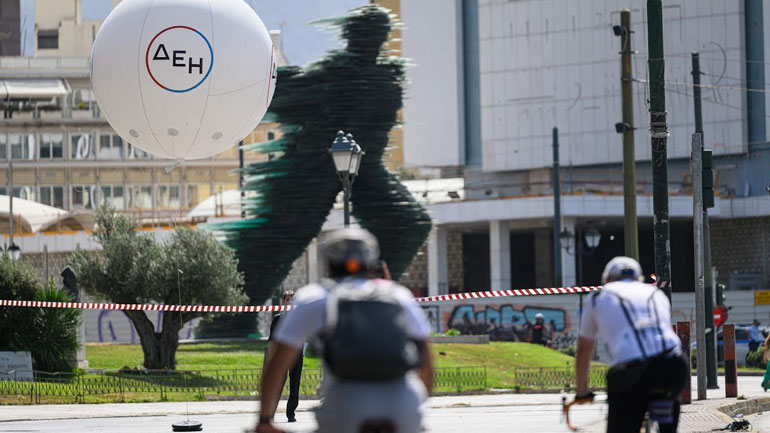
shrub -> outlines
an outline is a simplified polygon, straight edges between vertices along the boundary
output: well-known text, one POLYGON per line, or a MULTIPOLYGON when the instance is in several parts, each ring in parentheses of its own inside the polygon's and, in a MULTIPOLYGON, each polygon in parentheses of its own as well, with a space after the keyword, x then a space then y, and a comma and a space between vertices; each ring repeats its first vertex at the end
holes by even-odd
POLYGON ((748 353, 746 357, 746 365, 749 367, 764 368, 763 360, 764 352, 762 348, 758 349, 758 350, 748 353))
POLYGON ((449 328, 444 334, 444 335, 449 336, 457 336, 461 335, 460 331, 456 329, 453 328, 449 328))
MULTIPOLYGON (((27 348, 31 351, 36 364, 35 369, 40 371, 57 372, 72 371, 73 366, 76 362, 76 353, 79 347, 78 336, 78 327, 80 323, 80 311, 75 309, 47 308, 40 308, 35 311, 31 325, 25 339, 27 348)), ((72 302, 71 297, 65 292, 56 289, 52 279, 47 288, 38 291, 34 300, 39 301, 62 302, 72 302)))
MULTIPOLYGON (((21 351, 30 351, 33 359, 33 368, 40 371, 55 372, 72 371, 78 345, 77 336, 80 314, 79 310, 46 308, 1 308, 0 313, 0 350, 21 351)), ((56 290, 52 279, 44 288, 33 270, 24 264, 13 260, 3 255, 0 259, 0 299, 66 302, 72 301, 66 293, 56 290)))

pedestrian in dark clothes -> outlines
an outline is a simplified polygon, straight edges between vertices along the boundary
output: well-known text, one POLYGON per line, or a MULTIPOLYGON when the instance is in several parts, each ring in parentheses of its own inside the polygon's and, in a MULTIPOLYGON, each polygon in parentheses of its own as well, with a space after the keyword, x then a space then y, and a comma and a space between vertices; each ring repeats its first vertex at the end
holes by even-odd
MULTIPOLYGON (((296 422, 295 412, 298 405, 301 375, 303 364, 303 352, 300 352, 298 359, 292 368, 288 371, 289 383, 289 397, 287 403, 286 414, 289 422, 296 422)), ((271 353, 274 353, 273 331, 277 328, 278 323, 285 313, 280 313, 273 318, 270 327, 270 334, 268 338, 268 346, 265 358, 267 360, 271 353)), ((282 305, 290 305, 294 297, 294 292, 290 290, 283 292, 281 301, 282 305)), ((284 373, 282 384, 286 382, 286 374, 284 373)))

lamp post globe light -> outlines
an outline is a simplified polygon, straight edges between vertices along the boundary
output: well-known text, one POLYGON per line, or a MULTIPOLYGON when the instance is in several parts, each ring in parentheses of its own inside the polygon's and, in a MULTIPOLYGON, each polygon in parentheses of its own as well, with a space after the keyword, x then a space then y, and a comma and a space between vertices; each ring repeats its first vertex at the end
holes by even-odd
POLYGON ((361 159, 365 153, 353 138, 352 134, 346 134, 340 130, 329 149, 331 155, 343 187, 344 209, 344 226, 348 228, 350 215, 349 206, 349 202, 353 183, 360 167, 361 159))
POLYGON ((12 260, 17 261, 19 260, 21 252, 20 247, 18 247, 14 242, 9 248, 10 255, 12 260))
POLYGON ((586 245, 591 249, 595 249, 599 244, 601 240, 601 234, 595 227, 589 227, 584 234, 586 245))
POLYGON ((13 243, 8 247, 6 247, 4 253, 8 255, 13 261, 18 261, 20 257, 21 251, 20 247, 19 247, 14 243, 13 243))
POLYGON ((559 237, 562 246, 569 254, 574 247, 574 238, 572 233, 567 229, 565 229, 560 232, 559 237))

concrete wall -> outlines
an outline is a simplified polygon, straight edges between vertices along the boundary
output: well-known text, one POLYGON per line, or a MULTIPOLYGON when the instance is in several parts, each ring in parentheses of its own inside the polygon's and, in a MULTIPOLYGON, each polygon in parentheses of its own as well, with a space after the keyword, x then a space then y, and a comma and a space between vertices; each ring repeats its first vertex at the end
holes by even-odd
POLYGON ((404 23, 402 49, 403 56, 409 59, 411 64, 408 70, 408 84, 403 112, 404 120, 404 163, 414 166, 456 166, 464 163, 464 136, 461 19, 461 0, 422 0, 401 2, 401 18, 404 23))
POLYGON ((715 219, 710 220, 712 256, 712 265, 716 267, 719 272, 718 281, 729 285, 731 272, 744 273, 748 272, 761 273, 763 277, 765 288, 770 288, 770 217, 758 217, 756 218, 715 219))
MULTIPOLYGON (((483 167, 485 171, 515 170, 548 166, 551 162, 551 128, 559 126, 562 163, 577 165, 621 162, 621 139, 612 126, 621 119, 619 38, 612 36, 611 27, 619 23, 619 10, 632 6, 633 49, 639 52, 633 59, 633 74, 636 79, 646 79, 647 54, 646 9, 642 3, 619 0, 580 2, 569 0, 527 0, 512 2, 480 0, 483 167)), ((690 152, 690 136, 693 130, 690 52, 702 51, 702 70, 716 77, 706 76, 704 84, 722 86, 704 93, 703 116, 705 138, 716 154, 737 153, 745 150, 741 109, 743 105, 742 78, 742 25, 741 2, 717 0, 690 1, 672 0, 665 3, 664 12, 667 100, 671 137, 668 142, 668 158, 687 158, 690 152)), ((634 85, 634 109, 636 128, 636 159, 650 159, 646 86, 640 82, 634 85)))

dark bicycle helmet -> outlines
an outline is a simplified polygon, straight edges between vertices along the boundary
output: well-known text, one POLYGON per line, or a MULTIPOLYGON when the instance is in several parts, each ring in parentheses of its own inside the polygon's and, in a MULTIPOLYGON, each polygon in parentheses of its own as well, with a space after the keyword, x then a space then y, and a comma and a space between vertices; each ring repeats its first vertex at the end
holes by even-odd
POLYGON ((331 232, 321 238, 320 245, 320 253, 330 266, 338 268, 343 268, 350 274, 355 274, 376 267, 379 256, 379 248, 377 240, 371 233, 366 230, 358 228, 346 228, 331 232))

